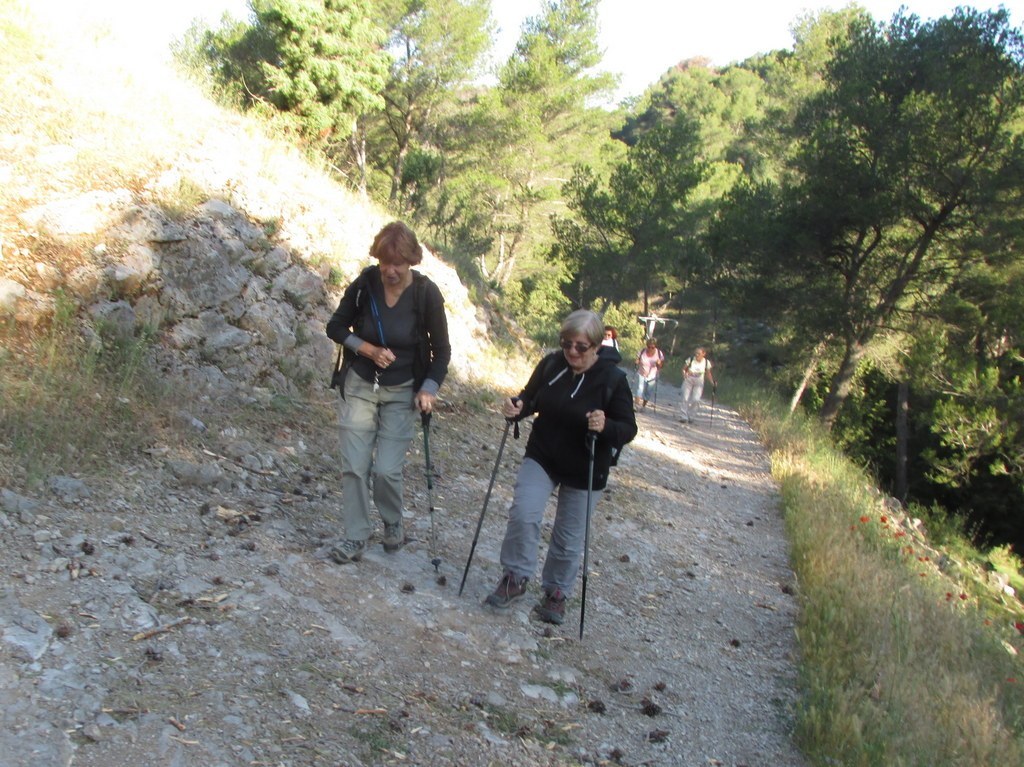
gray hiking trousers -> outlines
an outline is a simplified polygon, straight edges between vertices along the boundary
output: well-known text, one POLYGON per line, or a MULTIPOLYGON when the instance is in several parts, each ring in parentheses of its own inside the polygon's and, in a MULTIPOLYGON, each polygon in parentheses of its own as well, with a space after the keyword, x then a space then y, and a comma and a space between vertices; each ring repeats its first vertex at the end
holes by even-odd
MULTIPOLYGON (((587 491, 558 485, 536 461, 527 457, 521 465, 516 482, 500 558, 504 571, 513 573, 516 578, 532 578, 536 570, 544 513, 548 500, 557 487, 558 492, 554 523, 550 541, 542 572, 542 586, 549 594, 557 588, 567 595, 572 592, 583 553, 586 523, 587 491)), ((594 490, 593 503, 595 507, 601 495, 601 490, 594 490)))

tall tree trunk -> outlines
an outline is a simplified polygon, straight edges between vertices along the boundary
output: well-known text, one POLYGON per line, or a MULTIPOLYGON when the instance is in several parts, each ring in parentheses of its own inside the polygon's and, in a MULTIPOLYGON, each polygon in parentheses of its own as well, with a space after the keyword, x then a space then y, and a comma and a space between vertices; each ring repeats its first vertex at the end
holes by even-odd
POLYGON ((791 414, 796 410, 809 383, 814 374, 817 363, 816 358, 812 357, 805 368, 805 371, 799 384, 796 388, 790 401, 789 410, 791 414))
POLYGON ((798 406, 810 382, 813 377, 819 361, 827 346, 832 337, 830 334, 818 342, 810 354, 802 378, 793 395, 790 402, 789 412, 792 414, 798 406))
POLYGON ((389 200, 392 204, 398 200, 404 168, 404 162, 408 152, 409 146, 407 141, 400 143, 396 155, 393 166, 389 200))
POLYGON ((365 131, 362 126, 357 123, 352 132, 349 139, 350 150, 355 164, 358 171, 358 179, 356 185, 360 194, 365 198, 367 194, 367 153, 365 131))
POLYGON ((908 455, 908 413, 909 385, 905 380, 901 380, 898 385, 897 407, 896 414, 896 459, 894 491, 896 498, 905 504, 908 494, 908 475, 907 471, 908 455))
POLYGON ((820 420, 827 430, 831 431, 838 414, 850 393, 852 382, 858 366, 865 352, 865 346, 856 339, 849 339, 846 343, 843 359, 836 373, 831 380, 830 389, 820 412, 820 420))

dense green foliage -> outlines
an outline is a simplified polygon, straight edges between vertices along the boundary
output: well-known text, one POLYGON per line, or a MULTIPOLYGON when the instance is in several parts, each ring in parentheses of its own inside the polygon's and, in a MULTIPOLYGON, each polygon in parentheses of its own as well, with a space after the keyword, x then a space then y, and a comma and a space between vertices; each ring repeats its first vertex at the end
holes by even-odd
POLYGON ((487 0, 253 0, 251 20, 193 33, 179 54, 210 72, 238 104, 277 110, 351 182, 415 224, 482 294, 493 295, 536 339, 549 344, 558 320, 571 306, 593 306, 634 334, 630 317, 655 312, 681 325, 663 347, 704 342, 736 368, 756 369, 803 407, 816 411, 839 444, 903 498, 968 517, 980 537, 1024 546, 1024 438, 1021 419, 1024 148, 1024 44, 1005 12, 960 8, 946 18, 925 21, 904 11, 882 24, 857 7, 796 19, 792 49, 756 53, 744 62, 719 69, 699 60, 681 62, 621 112, 601 106, 615 79, 602 71, 597 39, 597 0, 550 0, 524 25, 513 53, 483 80, 492 22, 487 0))

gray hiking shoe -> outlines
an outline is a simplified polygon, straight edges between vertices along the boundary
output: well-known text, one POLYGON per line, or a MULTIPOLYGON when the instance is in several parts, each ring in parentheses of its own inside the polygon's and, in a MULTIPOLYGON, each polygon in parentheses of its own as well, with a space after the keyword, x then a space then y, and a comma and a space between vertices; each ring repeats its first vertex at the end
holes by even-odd
POLYGON ((328 555, 335 563, 344 564, 356 562, 360 560, 366 548, 366 541, 345 540, 333 547, 328 551, 328 555))
POLYGON ((384 551, 388 553, 393 553, 399 551, 406 543, 403 524, 401 521, 395 524, 385 524, 384 528, 383 545, 384 551))
POLYGON ((501 579, 494 592, 487 596, 485 600, 486 604, 499 609, 505 609, 525 595, 527 578, 518 579, 510 572, 506 572, 501 579))
POLYGON ((554 592, 545 592, 543 600, 532 609, 542 621, 558 625, 564 623, 566 598, 560 589, 555 588, 554 592))

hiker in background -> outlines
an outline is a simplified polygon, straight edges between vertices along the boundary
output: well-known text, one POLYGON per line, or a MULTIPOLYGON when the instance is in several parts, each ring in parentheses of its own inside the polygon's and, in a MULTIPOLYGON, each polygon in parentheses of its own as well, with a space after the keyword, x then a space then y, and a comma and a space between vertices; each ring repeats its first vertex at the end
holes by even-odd
POLYGON ((695 415, 698 404, 702 396, 705 378, 714 386, 717 385, 711 371, 713 365, 706 357, 705 348, 697 347, 692 355, 684 362, 683 371, 683 382, 681 392, 682 400, 681 407, 680 422, 691 423, 695 415))
POLYGON ((646 346, 638 354, 635 364, 637 375, 637 382, 634 400, 635 407, 646 408, 650 393, 657 380, 660 371, 664 363, 664 354, 657 346, 656 338, 651 337, 646 340, 646 346))
POLYGON ((326 327, 327 336, 343 346, 343 362, 334 381, 341 393, 340 413, 343 520, 346 538, 328 551, 334 562, 347 563, 360 560, 374 527, 370 519, 370 492, 384 523, 383 546, 387 553, 397 552, 405 543, 403 520, 403 470, 409 445, 415 434, 416 413, 431 413, 440 387, 446 376, 451 354, 443 296, 433 281, 410 268, 421 263, 423 252, 414 232, 402 222, 391 222, 378 232, 368 253, 379 262, 367 268, 348 287, 326 327))
POLYGON ((607 324, 604 328, 604 336, 602 342, 601 341, 602 346, 608 346, 618 351, 619 349, 617 329, 607 324))
POLYGON ((566 597, 571 593, 580 566, 586 529, 590 457, 587 432, 596 432, 593 472, 593 502, 595 506, 606 484, 614 454, 635 437, 637 427, 626 376, 617 366, 622 359, 616 350, 602 345, 602 324, 597 314, 580 309, 567 316, 560 329, 560 350, 548 355, 538 364, 518 397, 502 401, 503 416, 517 421, 536 414, 516 481, 500 558, 504 573, 495 590, 484 603, 503 610, 525 595, 528 580, 535 575, 544 513, 548 498, 558 489, 554 523, 541 577, 543 597, 533 610, 542 621, 557 624, 563 623, 566 597))

